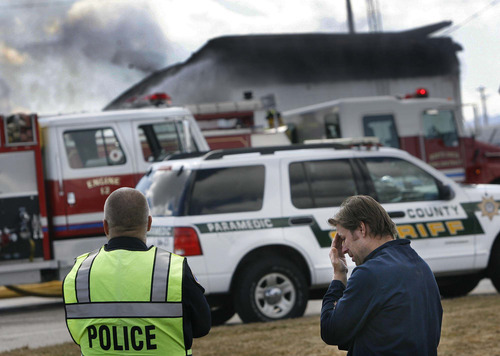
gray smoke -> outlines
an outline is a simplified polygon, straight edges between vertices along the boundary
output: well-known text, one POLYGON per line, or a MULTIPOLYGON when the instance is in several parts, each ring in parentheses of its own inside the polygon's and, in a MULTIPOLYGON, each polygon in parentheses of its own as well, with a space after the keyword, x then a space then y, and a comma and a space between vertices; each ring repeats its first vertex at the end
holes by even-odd
POLYGON ((152 72, 164 67, 173 60, 177 49, 170 45, 145 3, 140 1, 128 2, 101 2, 89 0, 77 1, 70 7, 56 8, 15 9, 10 12, 20 12, 15 16, 0 15, 0 90, 2 97, 0 109, 4 114, 7 110, 46 113, 99 110, 120 93, 152 72))

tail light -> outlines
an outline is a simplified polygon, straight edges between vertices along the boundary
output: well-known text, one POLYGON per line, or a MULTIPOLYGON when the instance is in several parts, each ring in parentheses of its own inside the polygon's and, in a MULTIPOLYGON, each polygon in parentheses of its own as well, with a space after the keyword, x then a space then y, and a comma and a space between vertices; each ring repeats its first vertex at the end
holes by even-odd
POLYGON ((202 252, 200 243, 199 238, 195 229, 190 227, 174 227, 174 253, 184 256, 191 256, 202 255, 202 252))

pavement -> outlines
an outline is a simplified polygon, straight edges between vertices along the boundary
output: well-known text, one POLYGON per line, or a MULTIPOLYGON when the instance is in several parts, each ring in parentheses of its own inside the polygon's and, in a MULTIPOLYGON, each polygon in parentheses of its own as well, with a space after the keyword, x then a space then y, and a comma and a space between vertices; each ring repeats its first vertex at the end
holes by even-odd
MULTIPOLYGON (((46 346, 59 344, 72 341, 70 336, 66 328, 63 304, 61 298, 23 297, 13 298, 0 299, 0 352, 24 347, 35 348, 46 346)), ((474 295, 487 294, 495 294, 497 293, 493 285, 489 279, 483 279, 475 289, 470 294, 474 295)), ((321 300, 310 300, 305 312, 305 316, 319 315, 321 308, 321 300)), ((237 314, 226 323, 229 324, 239 324, 241 321, 237 314)))

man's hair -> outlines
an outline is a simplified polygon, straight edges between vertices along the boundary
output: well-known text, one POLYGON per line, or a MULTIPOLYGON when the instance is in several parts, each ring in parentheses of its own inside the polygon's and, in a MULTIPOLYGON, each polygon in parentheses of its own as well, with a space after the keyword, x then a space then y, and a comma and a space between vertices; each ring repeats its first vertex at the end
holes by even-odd
POLYGON ((120 188, 109 195, 105 203, 104 210, 104 218, 107 222, 110 229, 113 229, 118 232, 121 231, 125 232, 142 228, 146 229, 148 224, 149 208, 145 196, 138 190, 131 188, 120 188))
POLYGON ((339 225, 348 230, 353 232, 360 227, 360 223, 362 222, 369 227, 371 234, 375 237, 381 237, 389 235, 397 238, 396 226, 385 210, 376 200, 369 196, 361 195, 357 195, 345 199, 335 217, 328 220, 328 223, 333 226, 339 225))

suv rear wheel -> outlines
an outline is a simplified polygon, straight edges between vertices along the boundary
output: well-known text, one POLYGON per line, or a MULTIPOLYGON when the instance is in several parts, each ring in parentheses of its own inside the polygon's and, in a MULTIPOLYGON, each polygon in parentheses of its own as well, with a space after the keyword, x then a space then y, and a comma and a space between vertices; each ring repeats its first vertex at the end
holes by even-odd
POLYGON ((308 302, 308 288, 305 276, 300 270, 289 261, 285 259, 272 257, 269 257, 265 260, 256 262, 242 271, 235 285, 234 302, 237 313, 243 322, 271 321, 289 318, 299 317, 303 315, 308 302))
POLYGON ((496 290, 500 293, 500 236, 498 236, 492 248, 489 265, 489 276, 496 290))
POLYGON ((451 298, 465 296, 475 288, 478 284, 482 275, 474 274, 470 275, 447 277, 441 277, 436 279, 441 295, 446 298, 451 298))

